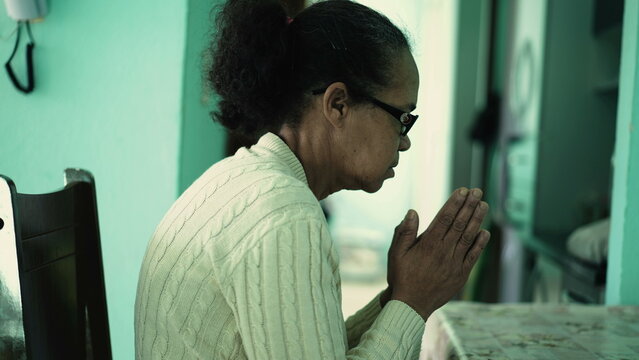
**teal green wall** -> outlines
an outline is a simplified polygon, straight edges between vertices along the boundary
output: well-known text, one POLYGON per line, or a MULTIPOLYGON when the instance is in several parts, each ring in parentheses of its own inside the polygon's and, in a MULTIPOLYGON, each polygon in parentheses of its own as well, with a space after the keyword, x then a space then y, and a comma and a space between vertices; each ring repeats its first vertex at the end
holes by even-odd
POLYGON ((473 157, 473 141, 468 137, 477 113, 484 104, 478 104, 477 98, 485 98, 486 52, 487 48, 485 44, 490 19, 488 9, 489 1, 459 1, 457 15, 458 20, 457 27, 455 77, 453 100, 452 149, 451 175, 450 191, 463 186, 470 187, 481 186, 480 179, 474 179, 473 162, 478 160, 473 157))
MULTIPOLYGON (((90 170, 96 178, 112 345, 115 359, 132 359, 134 354, 133 317, 135 295, 140 264, 149 238, 164 214, 182 189, 222 155, 223 135, 209 119, 207 107, 201 103, 198 60, 202 38, 209 11, 203 0, 185 0, 166 2, 113 0, 106 2, 50 2, 50 13, 43 22, 31 26, 36 40, 35 65, 37 86, 35 92, 26 96, 14 90, 3 70, 0 76, 0 173, 13 178, 19 191, 28 193, 47 192, 62 186, 62 170, 67 167, 80 167, 90 170)), ((0 37, 10 34, 15 24, 5 15, 4 6, 0 6, 0 37)), ((8 59, 15 37, 0 42, 0 59, 8 59)), ((23 71, 24 55, 21 51, 13 62, 23 71)))
POLYGON ((221 4, 223 0, 189 0, 188 11, 187 32, 184 65, 183 98, 182 112, 183 116, 180 158, 179 164, 180 168, 179 187, 180 193, 184 190, 205 170, 214 162, 224 156, 225 132, 219 124, 213 123, 209 114, 211 110, 210 103, 215 99, 214 94, 209 94, 203 90, 203 84, 202 68, 207 62, 203 60, 203 52, 207 49, 211 34, 211 25, 213 18, 211 12, 212 7, 221 4))
POLYGON ((614 173, 610 243, 609 248, 606 299, 607 304, 630 304, 639 305, 639 263, 636 258, 639 253, 639 34, 639 2, 635 0, 626 0, 625 5, 620 82, 620 90, 614 163, 615 168, 614 173))

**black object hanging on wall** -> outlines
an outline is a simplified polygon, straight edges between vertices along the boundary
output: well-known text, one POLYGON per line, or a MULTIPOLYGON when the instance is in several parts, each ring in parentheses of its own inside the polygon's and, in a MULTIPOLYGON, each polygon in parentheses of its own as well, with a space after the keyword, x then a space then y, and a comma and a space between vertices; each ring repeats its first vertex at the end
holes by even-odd
POLYGON ((35 81, 33 65, 33 55, 35 44, 30 27, 30 22, 41 20, 48 14, 48 9, 47 0, 4 0, 4 4, 6 8, 8 16, 17 21, 16 38, 15 45, 10 57, 5 64, 5 68, 10 79, 17 90, 26 94, 31 93, 35 87, 35 81), (19 80, 15 73, 11 63, 17 52, 20 44, 21 34, 25 26, 29 39, 25 50, 27 79, 25 84, 19 80))
POLYGON ((35 87, 35 82, 33 66, 33 53, 35 45, 29 22, 27 21, 18 21, 17 26, 16 42, 13 50, 8 60, 5 64, 5 68, 12 83, 18 90, 26 94, 32 93, 35 87), (26 27, 29 39, 29 41, 26 46, 26 58, 27 80, 26 85, 22 84, 17 77, 12 67, 11 63, 16 54, 19 47, 22 29, 23 26, 26 27))

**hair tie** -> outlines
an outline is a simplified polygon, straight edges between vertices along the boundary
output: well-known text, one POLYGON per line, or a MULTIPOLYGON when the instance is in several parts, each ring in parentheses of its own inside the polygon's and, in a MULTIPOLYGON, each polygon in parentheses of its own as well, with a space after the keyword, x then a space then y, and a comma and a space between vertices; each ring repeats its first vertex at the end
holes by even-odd
POLYGON ((293 22, 293 18, 287 16, 287 25, 289 25, 293 22))

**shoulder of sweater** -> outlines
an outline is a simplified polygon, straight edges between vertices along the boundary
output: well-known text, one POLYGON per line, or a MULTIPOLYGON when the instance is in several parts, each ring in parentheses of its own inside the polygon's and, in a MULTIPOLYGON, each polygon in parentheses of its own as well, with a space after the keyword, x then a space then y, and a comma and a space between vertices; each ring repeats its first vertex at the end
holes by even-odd
POLYGON ((237 188, 239 184, 233 180, 244 179, 247 186, 252 186, 251 180, 273 178, 304 188, 309 189, 304 179, 300 179, 288 165, 280 159, 267 153, 254 152, 246 148, 238 150, 236 154, 221 161, 215 164, 204 173, 197 181, 201 184, 209 187, 213 185, 237 188))
POLYGON ((221 212, 222 221, 227 222, 223 219, 228 217, 229 227, 239 229, 226 234, 226 236, 237 239, 233 243, 250 242, 250 238, 264 236, 269 233, 277 232, 283 229, 289 229, 293 223, 312 225, 323 232, 327 229, 326 219, 319 203, 308 187, 297 180, 285 177, 276 176, 261 179, 250 189, 242 192, 235 196, 221 212))
POLYGON ((265 199, 267 192, 277 196, 280 201, 274 203, 259 201, 255 205, 277 206, 283 201, 290 203, 302 202, 306 203, 319 204, 304 178, 300 178, 287 164, 277 157, 250 151, 249 149, 242 149, 233 156, 224 160, 205 173, 203 177, 208 179, 207 192, 218 191, 234 193, 238 196, 258 196, 259 200, 265 199))
POLYGON ((225 227, 231 222, 242 221, 246 223, 257 221, 270 213, 281 211, 285 208, 293 208, 306 207, 321 211, 318 201, 306 183, 298 176, 283 162, 274 156, 256 154, 244 149, 233 156, 225 159, 209 168, 202 176, 193 183, 174 205, 171 213, 179 213, 184 207, 189 211, 182 211, 188 218, 192 218, 191 214, 196 214, 195 219, 217 222, 222 221, 225 227), (238 215, 249 213, 252 218, 246 218, 238 215))
POLYGON ((210 179, 202 191, 207 194, 198 214, 209 219, 213 241, 209 250, 218 262, 232 253, 238 255, 252 248, 259 237, 270 232, 288 228, 293 222, 315 224, 325 237, 327 233, 326 221, 318 201, 306 183, 299 179, 285 165, 271 159, 265 160, 249 156, 226 163, 202 176, 210 179))
MULTIPOLYGON (((296 257, 322 259, 313 266, 325 263, 330 269, 334 277, 338 269, 339 257, 335 246, 331 238, 326 221, 320 207, 316 205, 302 203, 285 202, 283 206, 278 207, 274 202, 268 201, 261 205, 259 211, 251 211, 238 219, 233 229, 244 228, 240 230, 234 231, 233 240, 227 243, 219 242, 212 249, 213 261, 221 278, 227 278, 241 264, 251 263, 255 261, 256 257, 290 255, 283 257, 291 261, 296 261, 296 257)), ((286 266, 293 266, 285 261, 280 264, 286 266)))
POLYGON ((333 270, 337 269, 338 259, 334 245, 329 233, 327 224, 319 204, 295 199, 288 194, 284 196, 271 193, 260 199, 251 207, 234 218, 229 225, 227 234, 214 243, 208 250, 220 276, 224 278, 234 271, 239 264, 249 262, 259 254, 267 254, 272 255, 296 249, 296 253, 301 251, 305 253, 324 254, 320 256, 328 262, 333 270))

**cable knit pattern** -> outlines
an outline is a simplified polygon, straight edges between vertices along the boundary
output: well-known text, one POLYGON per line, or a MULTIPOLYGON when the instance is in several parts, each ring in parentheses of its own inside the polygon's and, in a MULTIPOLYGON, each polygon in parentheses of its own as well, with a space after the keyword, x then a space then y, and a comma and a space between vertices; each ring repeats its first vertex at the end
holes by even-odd
POLYGON ((381 310, 378 296, 344 323, 342 312, 337 250, 332 241, 319 203, 310 190, 301 164, 285 143, 269 132, 252 148, 239 150, 236 154, 214 165, 189 187, 170 209, 156 230, 148 246, 140 274, 135 312, 136 359, 143 359, 382 359, 414 359, 418 357, 424 323, 420 316, 404 303, 392 300, 381 310))

